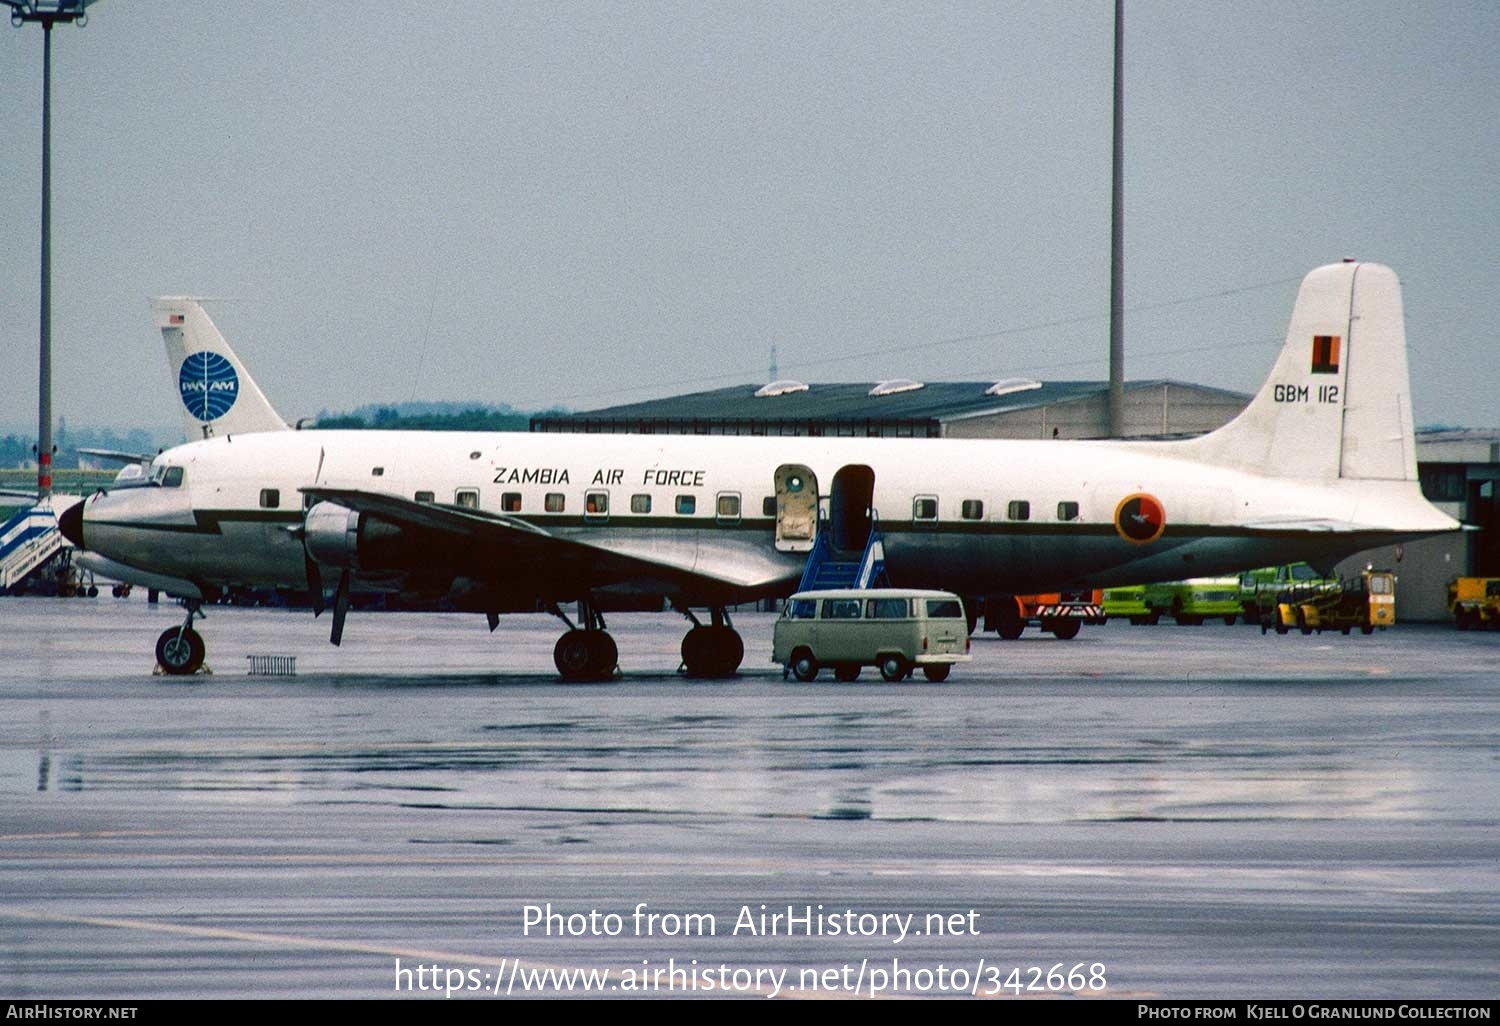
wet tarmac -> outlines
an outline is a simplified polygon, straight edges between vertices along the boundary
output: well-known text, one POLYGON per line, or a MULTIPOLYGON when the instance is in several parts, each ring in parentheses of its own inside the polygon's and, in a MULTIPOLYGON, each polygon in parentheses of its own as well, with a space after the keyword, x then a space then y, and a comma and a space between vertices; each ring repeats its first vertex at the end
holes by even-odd
POLYGON ((488 996, 542 991, 799 997, 955 993, 1183 998, 1495 997, 1500 961, 1500 635, 1407 625, 1377 636, 1265 636, 1247 627, 1087 627, 1077 639, 975 637, 973 659, 944 683, 790 683, 769 663, 771 616, 741 614, 747 666, 735 681, 689 682, 675 675, 681 618, 643 613, 610 617, 625 674, 609 685, 557 685, 551 665, 555 620, 514 615, 489 635, 480 616, 352 613, 340 650, 308 613, 215 608, 204 627, 212 676, 153 678, 151 644, 182 613, 133 599, 0 599, 0 998, 488 996), (296 655, 295 677, 250 677, 248 655, 296 655))

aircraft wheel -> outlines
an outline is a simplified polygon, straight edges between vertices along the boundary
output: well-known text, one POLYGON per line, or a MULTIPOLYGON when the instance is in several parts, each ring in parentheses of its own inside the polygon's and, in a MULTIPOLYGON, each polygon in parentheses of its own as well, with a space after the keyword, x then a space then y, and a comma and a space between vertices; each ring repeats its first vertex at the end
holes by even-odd
POLYGON ((599 663, 606 651, 602 643, 590 635, 601 635, 608 640, 608 650, 614 650, 614 643, 604 632, 573 629, 563 634, 554 646, 554 662, 563 681, 574 682, 601 679, 608 671, 600 672, 599 663))
POLYGON ((163 671, 169 675, 192 675, 202 666, 207 649, 200 635, 190 628, 170 628, 160 635, 156 644, 156 658, 163 671))
POLYGON ((1237 621, 1237 615, 1233 614, 1228 614, 1223 617, 1223 620, 1226 626, 1234 626, 1237 621))
POLYGON ((910 673, 911 668, 904 657, 895 653, 891 653, 879 656, 879 668, 882 678, 889 682, 901 681, 910 673))
POLYGON ((820 668, 817 661, 808 649, 800 649, 793 653, 790 667, 793 677, 802 682, 811 682, 817 677, 820 668))
POLYGON ((611 677, 617 665, 618 659, 618 648, 611 635, 605 631, 599 630, 586 631, 591 652, 591 667, 597 680, 607 679, 611 677))
POLYGON ((857 665, 840 665, 835 668, 835 677, 838 681, 845 682, 852 682, 857 680, 860 675, 862 667, 857 665))
POLYGON ((1305 614, 1300 606, 1296 614, 1296 624, 1303 635, 1311 635, 1313 632, 1313 628, 1307 624, 1305 614))
POLYGON ((720 678, 734 675, 743 659, 743 640, 732 627, 695 626, 684 637, 681 649, 682 660, 688 676, 700 678, 720 678))
POLYGON ((951 664, 945 663, 936 663, 926 665, 922 668, 925 677, 929 682, 938 683, 945 681, 948 677, 951 671, 951 664))

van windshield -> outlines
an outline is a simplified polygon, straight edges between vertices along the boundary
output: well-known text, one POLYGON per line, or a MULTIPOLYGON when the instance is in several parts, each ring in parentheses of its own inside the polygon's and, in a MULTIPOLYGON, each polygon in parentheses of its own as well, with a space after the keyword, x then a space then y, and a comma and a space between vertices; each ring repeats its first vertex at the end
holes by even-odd
POLYGON ((928 599, 926 605, 928 618, 941 618, 962 619, 964 615, 959 601, 948 599, 928 599))

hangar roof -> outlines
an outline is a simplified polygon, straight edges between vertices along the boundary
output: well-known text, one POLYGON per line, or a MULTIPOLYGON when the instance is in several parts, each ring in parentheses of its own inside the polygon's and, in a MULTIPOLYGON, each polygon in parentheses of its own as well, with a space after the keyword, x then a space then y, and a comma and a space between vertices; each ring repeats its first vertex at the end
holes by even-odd
MULTIPOLYGON (((990 394, 997 382, 927 382, 918 387, 899 386, 882 394, 871 393, 898 383, 888 382, 808 384, 805 389, 777 388, 775 394, 757 395, 765 386, 747 384, 569 414, 551 414, 535 417, 532 424, 590 420, 860 420, 925 420, 944 421, 1073 402, 1108 392, 1108 382, 1095 381, 1024 382, 1016 380, 1000 383, 1003 394, 990 394)), ((1245 395, 1182 382, 1159 379, 1126 382, 1126 391, 1159 388, 1166 385, 1245 400, 1245 395)))

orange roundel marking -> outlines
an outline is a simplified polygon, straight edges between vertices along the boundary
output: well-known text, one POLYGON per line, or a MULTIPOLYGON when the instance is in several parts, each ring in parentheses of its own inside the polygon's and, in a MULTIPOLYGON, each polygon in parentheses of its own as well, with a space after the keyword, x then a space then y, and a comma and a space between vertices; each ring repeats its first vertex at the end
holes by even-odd
POLYGON ((1155 497, 1145 493, 1135 493, 1120 500, 1114 515, 1114 524, 1120 536, 1135 544, 1145 544, 1156 540, 1164 531, 1166 520, 1164 507, 1155 497))

